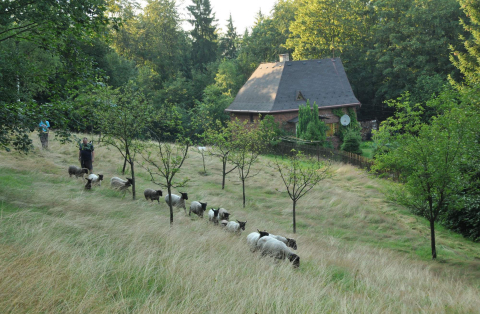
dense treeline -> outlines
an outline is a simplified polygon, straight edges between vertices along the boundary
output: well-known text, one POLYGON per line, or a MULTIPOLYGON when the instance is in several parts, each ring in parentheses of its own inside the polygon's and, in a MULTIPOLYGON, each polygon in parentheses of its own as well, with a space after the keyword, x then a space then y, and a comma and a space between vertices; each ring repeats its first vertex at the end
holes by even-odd
MULTIPOLYGON (((143 7, 133 0, 57 0, 7 0, 0 2, 0 147, 28 151, 30 143, 27 133, 35 128, 41 118, 47 118, 63 139, 68 139, 68 131, 100 131, 99 110, 113 106, 127 86, 151 109, 151 128, 165 140, 173 140, 179 135, 198 141, 204 130, 215 121, 225 122, 229 119, 224 110, 259 63, 278 60, 278 53, 289 53, 294 60, 317 58, 341 57, 355 94, 362 104, 358 119, 387 120, 400 112, 406 112, 425 128, 423 133, 407 124, 386 123, 377 137, 377 166, 404 172, 406 183, 411 176, 422 175, 412 170, 408 163, 397 162, 412 157, 392 154, 402 145, 411 145, 406 139, 396 136, 408 134, 413 140, 424 134, 428 139, 427 129, 437 127, 444 115, 473 126, 478 116, 479 24, 478 6, 471 0, 279 0, 268 14, 257 12, 255 24, 251 30, 237 30, 231 17, 226 25, 218 25, 210 0, 192 0, 187 9, 192 31, 181 29, 182 21, 176 0, 151 0, 143 7), (468 117, 456 117, 455 107, 464 109, 468 117), (402 101, 392 101, 403 95, 402 101)), ((478 241, 479 235, 470 231, 480 226, 477 185, 473 184, 444 188, 456 196, 464 195, 462 204, 459 198, 441 199, 436 215, 430 205, 430 219, 443 222, 478 241)), ((478 176, 475 153, 478 147, 478 136, 461 137, 472 150, 462 150, 460 159, 453 161, 455 172, 452 176, 473 183, 478 176)), ((424 142, 434 146, 435 141, 424 142)))

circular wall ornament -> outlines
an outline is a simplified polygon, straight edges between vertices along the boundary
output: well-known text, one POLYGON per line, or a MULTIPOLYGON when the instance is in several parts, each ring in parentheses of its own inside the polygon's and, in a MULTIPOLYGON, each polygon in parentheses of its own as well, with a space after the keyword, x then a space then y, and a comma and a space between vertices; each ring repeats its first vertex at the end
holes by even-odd
POLYGON ((344 115, 340 118, 340 123, 344 126, 346 126, 350 124, 350 117, 346 114, 344 115))

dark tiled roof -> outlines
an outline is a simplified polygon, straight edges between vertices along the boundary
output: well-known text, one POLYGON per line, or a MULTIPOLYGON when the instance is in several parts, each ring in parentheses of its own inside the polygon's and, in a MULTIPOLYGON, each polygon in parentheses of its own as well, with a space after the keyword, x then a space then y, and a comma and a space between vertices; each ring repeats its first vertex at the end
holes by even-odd
POLYGON ((312 106, 315 101, 319 107, 352 106, 360 104, 354 95, 342 64, 340 58, 330 59, 267 63, 261 64, 255 71, 238 93, 234 101, 226 110, 232 112, 270 112, 297 111, 300 104, 305 104, 307 100, 296 100, 299 90, 305 99, 309 99, 312 106))

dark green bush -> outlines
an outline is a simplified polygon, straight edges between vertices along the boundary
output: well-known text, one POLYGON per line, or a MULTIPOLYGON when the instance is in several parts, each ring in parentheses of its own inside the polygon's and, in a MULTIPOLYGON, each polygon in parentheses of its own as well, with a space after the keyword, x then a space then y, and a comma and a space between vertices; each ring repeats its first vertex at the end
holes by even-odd
POLYGON ((341 147, 341 149, 345 151, 350 152, 357 154, 362 154, 362 150, 360 149, 361 139, 362 141, 361 136, 359 132, 354 129, 350 129, 345 133, 344 140, 344 141, 341 147))

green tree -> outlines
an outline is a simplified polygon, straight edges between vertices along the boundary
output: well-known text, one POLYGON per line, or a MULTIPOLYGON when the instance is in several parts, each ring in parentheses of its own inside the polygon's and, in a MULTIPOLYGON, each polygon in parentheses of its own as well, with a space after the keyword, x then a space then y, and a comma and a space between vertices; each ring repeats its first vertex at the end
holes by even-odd
POLYGON ((468 107, 457 102, 458 96, 451 91, 447 91, 427 103, 432 106, 441 114, 432 118, 429 123, 422 122, 424 107, 412 104, 406 96, 388 104, 396 108, 396 114, 381 124, 379 131, 375 135, 375 140, 378 146, 382 147, 394 143, 396 148, 383 150, 376 155, 374 171, 388 171, 400 173, 400 179, 403 184, 393 191, 392 196, 401 204, 406 206, 416 213, 426 217, 430 223, 432 259, 436 259, 435 222, 451 207, 455 206, 462 196, 460 192, 468 186, 470 174, 462 170, 470 159, 474 157, 475 129, 478 122, 478 116, 472 115, 468 107))
POLYGON ((286 42, 286 47, 295 50, 293 57, 298 60, 305 59, 312 59, 324 57, 334 57, 339 55, 347 46, 360 39, 363 30, 361 21, 365 8, 365 4, 359 0, 298 0, 295 20, 290 26, 290 36, 286 42))
POLYGON ((204 65, 216 60, 217 44, 217 38, 215 22, 215 15, 212 11, 210 0, 192 0, 193 4, 187 7, 187 9, 193 18, 187 21, 195 28, 190 32, 193 38, 192 57, 193 64, 200 66, 200 70, 205 70, 204 65))
POLYGON ((227 26, 227 31, 225 35, 221 38, 220 42, 220 46, 221 54, 224 58, 228 59, 232 59, 236 58, 237 54, 238 40, 238 36, 236 30, 237 29, 233 26, 233 22, 231 14, 230 15, 227 26))
POLYGON ((410 91, 417 100, 424 101, 429 99, 432 95, 440 92, 447 79, 447 75, 458 78, 458 72, 449 60, 450 51, 448 46, 457 47, 461 45, 460 36, 463 32, 458 21, 463 15, 457 0, 422 1, 406 0, 379 0, 374 2, 376 23, 373 29, 375 46, 369 53, 375 63, 374 72, 375 95, 373 100, 379 119, 392 114, 391 107, 383 106, 385 100, 397 98, 406 91, 410 91), (418 88, 425 88, 425 82, 430 82, 436 81, 434 85, 430 85, 425 91, 416 92, 418 88), (418 93, 422 93, 425 97, 419 97, 418 93), (439 78, 443 81, 438 82, 439 78))
POLYGON ((313 105, 313 109, 310 108, 310 103, 308 99, 305 106, 301 105, 299 107, 299 113, 298 117, 299 119, 297 129, 297 137, 307 140, 314 141, 319 141, 322 146, 326 139, 326 126, 324 122, 319 119, 319 113, 318 106, 315 102, 313 105))
POLYGON ((204 136, 206 143, 211 146, 209 152, 210 155, 215 157, 219 159, 222 163, 222 191, 225 186, 225 179, 228 174, 237 168, 237 166, 232 167, 231 169, 226 169, 229 161, 229 155, 233 147, 231 140, 232 139, 231 128, 224 126, 222 122, 216 119, 215 124, 212 125, 205 131, 204 136))
POLYGON ((459 3, 466 17, 461 17, 461 24, 466 32, 470 34, 470 36, 462 36, 460 37, 467 52, 458 51, 458 47, 452 45, 451 49, 455 51, 454 55, 449 57, 454 65, 458 68, 463 75, 467 85, 472 85, 478 83, 480 80, 480 60, 480 7, 476 1, 466 0, 458 0, 459 3))
POLYGON ((178 174, 186 159, 188 154, 188 150, 191 144, 189 140, 179 140, 174 144, 162 142, 155 134, 156 143, 150 146, 146 153, 142 155, 144 162, 142 165, 150 175, 152 182, 156 184, 167 188, 169 198, 170 220, 170 225, 173 225, 173 216, 172 195, 171 190, 174 188, 184 187, 190 179, 186 178, 180 181, 174 181, 175 176, 178 174), (152 149, 156 150, 152 153, 152 149))
POLYGON ((230 162, 237 167, 239 173, 239 177, 242 182, 243 207, 245 207, 246 198, 245 191, 245 181, 249 178, 253 177, 258 174, 253 172, 252 166, 257 162, 262 150, 267 145, 264 140, 265 136, 259 122, 250 123, 247 121, 242 122, 236 119, 229 122, 227 125, 228 132, 231 136, 231 145, 233 149, 230 152, 228 157, 230 162))
POLYGON ((307 158, 301 151, 297 151, 293 149, 291 154, 286 162, 277 158, 271 163, 271 167, 278 171, 287 190, 287 192, 293 203, 293 208, 292 212, 293 216, 293 233, 296 233, 296 207, 298 200, 305 195, 321 181, 329 177, 330 163, 322 161, 323 162, 317 161, 311 158, 307 158))
POLYGON ((131 82, 119 90, 112 90, 107 86, 101 87, 99 91, 91 96, 97 104, 95 114, 98 119, 97 131, 101 133, 101 142, 113 147, 119 152, 129 165, 133 182, 132 187, 132 198, 136 198, 135 166, 136 158, 136 154, 142 150, 143 144, 141 140, 147 129, 152 121, 153 113, 151 106, 141 91, 131 82))

